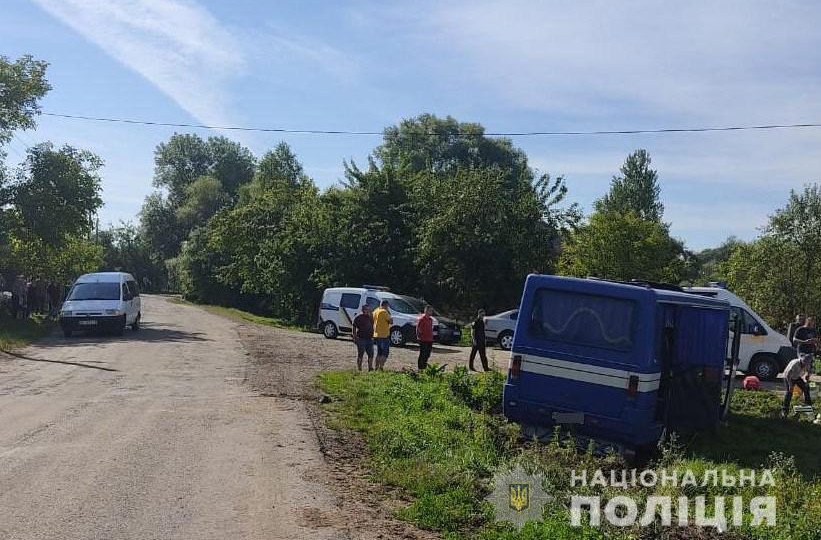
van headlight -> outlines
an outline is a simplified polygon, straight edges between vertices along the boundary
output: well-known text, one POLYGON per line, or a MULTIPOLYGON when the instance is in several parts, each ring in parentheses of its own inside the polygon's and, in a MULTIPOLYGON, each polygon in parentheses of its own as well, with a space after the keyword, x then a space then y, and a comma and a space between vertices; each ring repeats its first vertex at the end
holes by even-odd
POLYGON ((123 314, 124 313, 120 310, 116 309, 109 309, 105 310, 105 315, 115 316, 119 316, 123 314))

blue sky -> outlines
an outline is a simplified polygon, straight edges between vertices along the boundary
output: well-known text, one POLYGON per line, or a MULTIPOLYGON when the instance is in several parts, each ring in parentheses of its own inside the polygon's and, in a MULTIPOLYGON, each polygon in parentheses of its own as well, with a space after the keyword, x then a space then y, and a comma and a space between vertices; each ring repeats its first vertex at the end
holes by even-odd
MULTIPOLYGON (((54 89, 43 101, 43 111, 186 123, 375 131, 424 111, 482 123, 490 131, 592 130, 821 122, 821 3, 745 1, 694 2, 380 2, 131 0, 8 0, 0 20, 0 53, 14 58, 26 52, 50 62, 49 77, 54 89)), ((602 195, 627 154, 638 147, 648 149, 659 172, 666 215, 674 233, 695 249, 717 244, 731 233, 750 240, 772 211, 785 203, 790 190, 821 179, 821 129, 729 133, 513 138, 539 170, 566 177, 570 198, 587 208, 602 195)), ((144 197, 152 190, 153 148, 176 130, 43 117, 36 131, 19 132, 8 150, 11 162, 18 161, 26 146, 46 139, 90 149, 105 159, 103 224, 134 219, 144 197)), ((316 182, 323 187, 340 181, 344 158, 363 162, 380 137, 229 133, 259 155, 282 139, 290 144, 316 182)))

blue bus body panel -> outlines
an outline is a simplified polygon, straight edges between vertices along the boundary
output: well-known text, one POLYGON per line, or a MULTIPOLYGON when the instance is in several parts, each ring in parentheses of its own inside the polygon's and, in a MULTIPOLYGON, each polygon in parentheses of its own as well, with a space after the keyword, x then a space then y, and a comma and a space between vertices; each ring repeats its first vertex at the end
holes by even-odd
MULTIPOLYGON (((521 374, 515 379, 508 376, 503 398, 505 416, 526 425, 549 426, 565 413, 574 413, 584 419, 574 429, 589 437, 631 445, 639 445, 656 442, 663 428, 657 409, 662 367, 660 363, 661 331, 670 316, 678 312, 678 305, 696 307, 696 313, 708 308, 723 309, 726 320, 726 304, 709 298, 604 281, 531 275, 526 280, 511 354, 521 356, 521 374)), ((703 324, 719 324, 718 330, 710 332, 713 341, 721 336, 726 340, 726 324, 721 326, 721 318, 707 319, 703 324)), ((709 343, 698 351, 715 349, 723 362, 724 344, 709 343)), ((692 330, 698 334, 698 324, 692 330)))

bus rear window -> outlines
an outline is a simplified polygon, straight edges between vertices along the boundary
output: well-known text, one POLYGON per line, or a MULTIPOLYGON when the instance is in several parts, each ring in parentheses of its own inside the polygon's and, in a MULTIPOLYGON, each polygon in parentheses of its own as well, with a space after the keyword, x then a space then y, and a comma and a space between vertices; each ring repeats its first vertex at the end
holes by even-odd
POLYGON ((536 291, 529 329, 533 337, 564 343, 622 351, 632 350, 636 313, 636 303, 631 300, 548 289, 540 289, 536 291))

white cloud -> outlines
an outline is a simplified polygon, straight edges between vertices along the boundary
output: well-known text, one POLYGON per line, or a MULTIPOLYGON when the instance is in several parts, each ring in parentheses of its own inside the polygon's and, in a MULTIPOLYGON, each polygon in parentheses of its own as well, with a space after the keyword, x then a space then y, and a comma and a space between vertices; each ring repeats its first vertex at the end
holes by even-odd
POLYGON ((242 70, 244 62, 240 47, 232 34, 225 28, 204 8, 189 0, 133 0, 126 2, 111 0, 34 0, 43 9, 101 48, 108 54, 149 81, 200 122, 215 124, 229 123, 229 98, 225 84, 242 70))
POLYGON ((648 1, 532 2, 513 0, 506 2, 437 3, 427 14, 433 38, 452 47, 466 59, 473 77, 496 87, 512 104, 536 110, 572 114, 574 124, 579 116, 595 116, 598 128, 609 119, 622 122, 626 111, 634 114, 629 127, 663 127, 650 124, 661 115, 668 121, 748 122, 796 120, 821 111, 817 96, 819 77, 812 69, 821 57, 821 35, 817 31, 821 5, 812 3, 731 1, 727 2, 664 2, 648 1))

